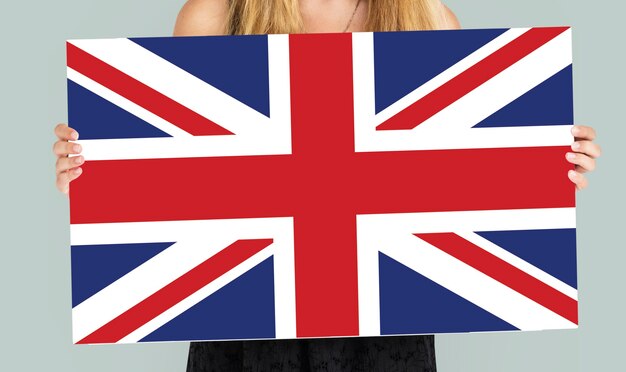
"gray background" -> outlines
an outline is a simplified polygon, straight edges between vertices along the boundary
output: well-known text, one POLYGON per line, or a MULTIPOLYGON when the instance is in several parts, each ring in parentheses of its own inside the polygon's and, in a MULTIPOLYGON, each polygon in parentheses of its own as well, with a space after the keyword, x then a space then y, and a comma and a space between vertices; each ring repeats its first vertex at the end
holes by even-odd
MULTIPOLYGON (((1 264, 0 371, 184 371, 188 343, 111 346, 72 346, 70 331, 70 290, 69 223, 67 199, 54 189, 54 159, 51 152, 53 125, 66 121, 65 39, 170 35, 182 0, 155 1, 151 0, 59 0, 55 1, 3 1, 1 29, 2 39, 0 99, 3 139, 0 148, 0 228, 2 239, 1 264)), ((550 25, 572 25, 574 29, 574 57, 576 122, 596 126, 604 153, 597 170, 591 177, 591 188, 578 194, 578 249, 580 324, 579 330, 517 333, 444 335, 436 337, 439 371, 622 371, 624 323, 620 315, 625 314, 623 262, 626 258, 619 223, 626 206, 621 191, 624 168, 619 166, 626 158, 618 147, 626 133, 622 116, 624 93, 624 30, 620 23, 626 11, 622 1, 510 0, 447 0, 447 4, 454 10, 465 28, 473 28, 550 25)), ((520 182, 533 182, 531 164, 528 169, 520 171, 520 182)))

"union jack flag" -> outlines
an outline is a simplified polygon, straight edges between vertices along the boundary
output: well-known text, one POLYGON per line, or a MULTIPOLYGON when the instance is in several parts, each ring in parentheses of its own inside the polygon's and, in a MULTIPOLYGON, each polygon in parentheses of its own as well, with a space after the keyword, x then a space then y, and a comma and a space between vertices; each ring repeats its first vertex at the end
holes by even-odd
POLYGON ((67 41, 69 125, 78 130, 86 161, 83 175, 72 184, 70 193, 73 339, 75 343, 122 343, 163 341, 364 336, 577 328, 577 309, 574 188, 565 175, 572 166, 563 157, 573 139, 568 131, 573 123, 571 29, 564 27, 370 33, 136 38, 67 41))

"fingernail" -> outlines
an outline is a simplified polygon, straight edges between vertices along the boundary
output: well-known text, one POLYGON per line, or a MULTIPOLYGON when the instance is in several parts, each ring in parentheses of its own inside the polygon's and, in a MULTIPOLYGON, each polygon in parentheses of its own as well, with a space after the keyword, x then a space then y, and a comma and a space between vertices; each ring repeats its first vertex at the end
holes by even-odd
POLYGON ((580 130, 581 129, 577 126, 573 126, 572 128, 572 132, 574 135, 579 134, 580 130))
POLYGON ((572 160, 574 160, 576 157, 577 156, 573 153, 568 152, 566 155, 567 159, 572 160))
POLYGON ((581 144, 578 142, 574 142, 572 145, 572 149, 575 150, 579 150, 581 148, 581 144))
POLYGON ((75 168, 73 171, 73 172, 75 175, 79 175, 82 171, 83 170, 79 167, 80 168, 75 168))
POLYGON ((81 146, 77 144, 76 143, 73 147, 73 151, 76 152, 80 152, 81 150, 81 146))
POLYGON ((78 133, 74 131, 73 133, 72 131, 71 137, 73 140, 77 140, 78 138, 78 133))
POLYGON ((81 164, 83 162, 83 158, 82 156, 78 156, 74 158, 74 163, 77 164, 81 164))
POLYGON ((572 179, 573 179, 577 178, 577 174, 576 171, 572 170, 569 170, 568 172, 568 176, 572 179))

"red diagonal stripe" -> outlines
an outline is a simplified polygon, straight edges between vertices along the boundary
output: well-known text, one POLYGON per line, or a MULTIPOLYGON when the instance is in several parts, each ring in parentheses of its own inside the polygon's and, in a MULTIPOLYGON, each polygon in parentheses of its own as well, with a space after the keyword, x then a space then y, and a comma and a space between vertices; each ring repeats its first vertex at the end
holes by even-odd
POLYGON ((505 285, 572 322, 578 325, 578 316, 577 301, 503 260, 493 255, 472 243, 453 233, 425 233, 414 235, 423 240, 505 285))
POLYGON ((256 240, 241 240, 237 241, 203 262, 180 277, 112 320, 76 343, 80 344, 101 343, 113 343, 117 342, 146 323, 189 296, 263 249, 270 245, 274 241, 271 239, 260 239, 256 240))
POLYGON ((376 130, 389 130, 412 129, 419 125, 473 90, 531 53, 565 31, 569 27, 560 27, 556 28, 533 28, 444 84, 406 108, 388 120, 377 126, 376 130))
POLYGON ((84 75, 120 95, 187 132, 195 136, 208 135, 225 135, 234 134, 229 131, 181 104, 119 70, 68 42, 67 47, 67 66, 84 75))

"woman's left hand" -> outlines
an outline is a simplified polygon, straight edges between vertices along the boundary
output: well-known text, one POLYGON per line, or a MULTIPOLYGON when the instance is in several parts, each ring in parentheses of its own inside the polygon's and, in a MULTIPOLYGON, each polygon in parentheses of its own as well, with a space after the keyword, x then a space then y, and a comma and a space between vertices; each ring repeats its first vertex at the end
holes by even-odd
POLYGON ((596 137, 596 131, 591 127, 588 126, 574 125, 571 131, 576 141, 571 145, 572 152, 565 153, 566 159, 571 163, 576 165, 574 170, 569 170, 568 175, 569 179, 575 184, 577 190, 581 190, 587 187, 588 181, 584 173, 595 170, 596 164, 596 158, 601 155, 601 149, 594 141, 596 137))

